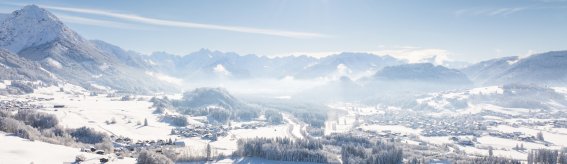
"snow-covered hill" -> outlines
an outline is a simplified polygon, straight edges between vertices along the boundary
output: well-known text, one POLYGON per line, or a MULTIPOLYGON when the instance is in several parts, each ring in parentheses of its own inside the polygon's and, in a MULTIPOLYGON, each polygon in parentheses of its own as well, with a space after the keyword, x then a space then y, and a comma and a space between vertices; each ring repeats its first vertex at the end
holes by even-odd
POLYGON ((236 109, 242 107, 243 103, 230 94, 226 89, 220 88, 198 88, 192 91, 184 93, 181 103, 186 107, 195 109, 199 109, 211 106, 224 108, 225 109, 236 109))
POLYGON ((508 57, 498 58, 480 62, 462 69, 461 71, 466 74, 473 81, 481 84, 486 82, 486 80, 495 78, 495 76, 499 75, 511 67, 511 65, 518 61, 520 59, 516 56, 511 56, 513 57, 508 57))
POLYGON ((467 113, 476 113, 485 110, 489 110, 502 113, 515 115, 519 113, 538 112, 542 111, 551 112, 559 110, 562 111, 567 107, 567 101, 565 94, 554 88, 541 87, 533 85, 511 84, 510 85, 483 87, 464 90, 447 91, 429 94, 416 100, 416 105, 412 108, 420 110, 447 111, 457 111, 467 113))
POLYGON ((491 80, 491 82, 496 83, 502 83, 511 82, 528 84, 531 83, 536 83, 542 85, 567 86, 567 51, 554 51, 545 53, 533 55, 526 58, 520 60, 511 65, 512 66, 500 75, 491 80))
POLYGON ((464 72, 476 83, 480 85, 499 85, 512 83, 535 84, 558 86, 567 86, 567 58, 567 51, 553 51, 551 52, 536 54, 525 58, 511 57, 499 58, 481 62, 477 64, 468 67, 462 70, 464 72))

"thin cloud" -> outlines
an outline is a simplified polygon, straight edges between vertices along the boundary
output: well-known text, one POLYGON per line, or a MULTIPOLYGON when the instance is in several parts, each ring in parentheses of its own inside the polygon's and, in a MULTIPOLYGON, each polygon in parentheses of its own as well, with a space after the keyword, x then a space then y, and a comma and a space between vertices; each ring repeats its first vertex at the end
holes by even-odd
POLYGON ((63 21, 64 22, 79 24, 95 26, 108 27, 112 28, 131 29, 137 29, 139 28, 131 24, 127 24, 118 22, 104 20, 87 18, 83 17, 72 16, 63 14, 57 14, 57 17, 63 21))
POLYGON ((514 7, 512 8, 503 8, 483 9, 465 9, 457 10, 455 13, 456 16, 506 16, 522 11, 529 9, 525 7, 514 7))
POLYGON ((146 17, 130 14, 126 14, 109 11, 94 9, 65 7, 45 5, 41 5, 41 7, 49 9, 54 10, 87 14, 91 14, 95 15, 111 17, 130 21, 152 25, 175 27, 188 28, 207 29, 228 31, 246 33, 259 34, 292 38, 308 39, 313 38, 317 38, 330 37, 327 35, 318 33, 302 32, 289 31, 268 29, 254 28, 249 27, 233 26, 229 26, 210 24, 206 24, 184 21, 180 21, 161 19, 152 18, 146 17))
POLYGON ((488 15, 495 16, 505 16, 521 11, 527 9, 525 8, 517 7, 519 8, 501 8, 493 11, 489 13, 488 14, 488 15))

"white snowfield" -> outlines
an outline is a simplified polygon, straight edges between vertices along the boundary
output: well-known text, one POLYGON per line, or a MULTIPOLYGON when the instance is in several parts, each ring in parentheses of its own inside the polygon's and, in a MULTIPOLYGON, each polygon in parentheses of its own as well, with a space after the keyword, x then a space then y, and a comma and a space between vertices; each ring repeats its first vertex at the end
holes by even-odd
MULTIPOLYGON (((80 152, 80 148, 73 148, 60 145, 56 145, 38 141, 32 141, 14 136, 1 132, 0 133, 0 163, 13 164, 25 164, 34 163, 41 164, 39 163, 54 164, 69 163, 74 162, 76 155, 84 155, 87 160, 83 163, 90 164, 98 164, 100 158, 107 158, 109 155, 99 155, 91 153, 80 152)), ((118 159, 112 157, 110 163, 122 164, 135 163, 135 159, 131 158, 118 159)))
POLYGON ((31 96, 54 98, 54 100, 41 102, 38 103, 45 106, 45 112, 56 115, 59 119, 62 126, 69 128, 78 128, 84 126, 93 128, 99 131, 106 132, 113 135, 129 137, 135 140, 145 140, 168 139, 172 127, 169 124, 160 122, 157 115, 152 114, 153 111, 152 104, 146 100, 144 101, 119 101, 121 97, 115 97, 107 98, 106 95, 94 96, 87 96, 87 93, 82 93, 70 88, 63 90, 75 91, 79 93, 75 95, 61 92, 56 87, 42 88, 31 96), (64 105, 64 108, 52 108, 54 105, 64 105), (142 126, 146 118, 149 126, 142 126), (108 124, 105 122, 110 122, 116 119, 116 124, 108 124))
MULTIPOLYGON (((260 127, 253 129, 236 129, 229 131, 227 136, 219 137, 217 141, 212 142, 197 137, 185 138, 169 134, 174 126, 159 121, 159 115, 153 113, 152 103, 147 101, 152 97, 136 96, 145 100, 120 101, 120 97, 107 97, 103 94, 96 96, 89 96, 89 92, 80 87, 72 85, 65 85, 61 87, 49 87, 36 89, 34 93, 20 96, 0 96, 0 99, 18 99, 23 100, 35 97, 39 98, 54 99, 48 101, 32 102, 44 106, 40 111, 53 114, 58 117, 60 125, 67 128, 77 128, 85 126, 113 135, 128 137, 134 140, 143 140, 172 139, 185 142, 185 149, 197 152, 204 152, 208 142, 217 154, 229 155, 237 149, 237 140, 243 138, 265 137, 270 138, 282 137, 295 138, 303 138, 300 130, 304 130, 300 123, 289 114, 285 115, 285 124, 260 127), (53 108, 54 105, 64 105, 64 108, 53 108), (148 126, 142 126, 145 118, 148 122, 148 126), (113 124, 106 124, 113 120, 117 122, 113 124), (64 92, 59 91, 62 87, 64 92)), ((79 149, 35 141, 31 142, 17 137, 2 135, 0 153, 0 161, 11 161, 7 163, 29 163, 33 161, 49 161, 45 163, 53 163, 72 162, 76 155, 80 155, 79 149), (46 150, 58 151, 58 156, 46 156, 47 160, 43 160, 42 155, 35 158, 27 158, 46 150), (3 145, 20 144, 21 150, 3 145), (51 148, 44 148, 47 144, 51 148)), ((257 162, 266 163, 274 163, 274 161, 251 158, 245 158, 236 160, 228 160, 237 163, 257 162)), ((201 121, 207 117, 188 117, 188 123, 202 125, 201 121)), ((135 163, 135 159, 127 159, 115 162, 135 163)), ((98 157, 93 162, 98 163, 99 157, 93 154, 88 154, 87 158, 98 157)), ((253 123, 251 122, 234 122, 233 127, 239 126, 244 123, 253 123)), ((169 110, 165 110, 171 114, 178 114, 169 110)), ((228 161, 218 161, 223 163, 228 161)))

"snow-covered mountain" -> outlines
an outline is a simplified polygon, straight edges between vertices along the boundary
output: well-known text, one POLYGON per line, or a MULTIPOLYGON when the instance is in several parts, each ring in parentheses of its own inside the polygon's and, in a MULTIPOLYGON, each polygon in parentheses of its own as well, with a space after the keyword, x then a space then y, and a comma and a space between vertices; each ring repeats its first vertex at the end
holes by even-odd
POLYGON ((551 52, 537 54, 521 59, 517 57, 510 57, 488 60, 463 69, 464 72, 479 85, 492 85, 497 84, 497 85, 513 83, 531 84, 532 83, 543 85, 562 86, 567 86, 567 51, 553 51, 551 52))
POLYGON ((38 64, 41 69, 52 75, 54 79, 60 79, 86 87, 93 84, 106 86, 120 90, 133 91, 139 91, 164 88, 168 83, 160 77, 169 77, 183 79, 190 81, 225 79, 243 79, 262 78, 281 79, 290 77, 300 79, 330 78, 334 79, 344 76, 354 78, 372 74, 384 67, 405 63, 404 61, 388 56, 380 56, 363 53, 344 53, 328 56, 320 59, 304 56, 269 57, 254 55, 240 55, 235 53, 215 51, 204 49, 184 56, 180 56, 163 53, 157 53, 147 56, 131 51, 124 50, 117 46, 98 40, 87 40, 69 28, 50 12, 35 5, 30 5, 5 16, 0 25, 0 48, 4 48, 11 54, 38 64), (137 84, 140 86, 134 86, 130 84, 137 84))
POLYGON ((98 41, 90 41, 82 37, 62 23, 57 17, 48 11, 35 5, 29 5, 8 15, 0 24, 0 48, 6 49, 10 54, 15 55, 34 63, 38 64, 41 69, 46 71, 53 75, 53 79, 60 79, 89 88, 93 84, 111 87, 119 90, 141 92, 152 90, 165 89, 167 87, 154 78, 150 78, 145 72, 144 68, 147 68, 138 55, 128 53, 115 46, 98 41), (134 86, 130 84, 138 84, 138 86, 134 86))
POLYGON ((446 111, 458 111, 466 113, 476 113, 484 110, 508 114, 526 113, 540 111, 554 111, 559 110, 563 111, 567 105, 567 101, 564 93, 558 91, 559 88, 550 88, 533 85, 513 84, 507 84, 509 85, 483 87, 463 90, 445 91, 436 93, 432 93, 417 99, 413 109, 423 110, 446 111))
POLYGON ((536 83, 542 85, 563 86, 567 86, 567 51, 553 51, 545 53, 533 55, 529 57, 520 60, 511 65, 511 67, 505 71, 499 76, 497 76, 490 81, 493 83, 508 83, 512 82, 517 83, 525 83, 523 84, 536 83))
POLYGON ((137 52, 129 51, 103 41, 85 39, 65 25, 53 13, 34 5, 29 5, 21 9, 0 17, 0 46, 4 60, 2 67, 4 74, 3 79, 18 77, 29 80, 55 81, 62 80, 87 87, 93 84, 106 86, 120 90, 141 92, 142 91, 169 89, 173 83, 182 84, 182 80, 189 81, 228 79, 250 79, 259 78, 282 79, 286 78, 301 79, 324 79, 337 80, 344 76, 351 80, 364 79, 362 83, 370 81, 415 83, 424 83, 429 87, 442 85, 465 86, 470 84, 470 79, 477 84, 536 83, 555 85, 565 85, 567 80, 567 51, 552 52, 531 56, 527 58, 510 57, 495 59, 478 63, 465 68, 460 71, 431 63, 437 61, 437 57, 431 58, 424 64, 407 64, 407 61, 388 56, 381 56, 365 53, 342 53, 320 58, 305 56, 268 57, 255 55, 241 55, 230 52, 213 51, 205 49, 186 55, 180 56, 164 53, 155 53, 151 55, 143 55, 137 52), (22 64, 22 68, 8 67, 9 61, 16 61, 22 64))
POLYGON ((46 10, 34 5, 28 5, 21 9, 13 12, 4 18, 0 26, 0 34, 2 34, 0 38, 0 46, 14 53, 17 53, 26 48, 42 45, 57 40, 68 40, 74 42, 86 42, 74 32, 67 27, 55 16, 46 10))
POLYGON ((269 58, 269 57, 253 55, 241 55, 229 52, 227 53, 202 49, 202 50, 183 56, 177 56, 161 52, 152 54, 147 60, 153 63, 157 63, 155 67, 164 72, 178 77, 205 78, 214 78, 219 76, 238 79, 247 78, 274 78, 278 79, 286 77, 293 77, 299 79, 307 79, 324 78, 345 76, 358 77, 362 75, 369 75, 386 66, 389 66, 406 63, 404 61, 388 56, 378 56, 373 54, 361 53, 344 53, 333 55, 318 59, 306 56, 292 56, 269 58))
POLYGON ((394 58, 390 56, 378 56, 373 54, 365 53, 351 53, 345 52, 338 54, 329 56, 322 58, 315 63, 311 65, 307 65, 303 71, 299 72, 296 76, 304 78, 326 76, 330 75, 354 77, 365 74, 369 75, 387 66, 391 66, 395 65, 404 64, 405 62, 401 60, 394 58))
POLYGON ((430 83, 445 84, 469 84, 470 82, 466 75, 458 70, 452 69, 447 68, 442 66, 436 66, 430 63, 420 63, 416 64, 408 64, 386 67, 380 71, 375 74, 375 78, 383 80, 400 81, 409 81, 430 83))
POLYGON ((510 68, 512 64, 513 64, 520 59, 516 56, 512 56, 510 57, 506 57, 493 59, 485 61, 480 62, 476 64, 469 66, 460 70, 464 73, 473 81, 476 83, 480 83, 481 84, 486 82, 486 80, 494 78, 510 68))

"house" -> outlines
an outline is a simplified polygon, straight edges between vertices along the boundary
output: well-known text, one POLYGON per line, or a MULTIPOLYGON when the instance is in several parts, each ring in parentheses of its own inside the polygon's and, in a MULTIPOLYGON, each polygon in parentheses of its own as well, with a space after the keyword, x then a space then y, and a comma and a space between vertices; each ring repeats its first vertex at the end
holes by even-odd
POLYGON ((105 163, 109 161, 109 159, 107 158, 100 158, 100 162, 103 163, 105 163))
POLYGON ((175 141, 174 144, 175 145, 179 147, 185 147, 186 145, 184 141, 175 141))
POLYGON ((468 138, 461 138, 458 140, 458 144, 466 146, 474 146, 474 143, 468 138))
POLYGON ((66 106, 61 104, 57 104, 52 107, 54 108, 63 108, 66 106))
POLYGON ((103 150, 98 150, 94 153, 101 155, 104 155, 105 153, 105 151, 103 150))

